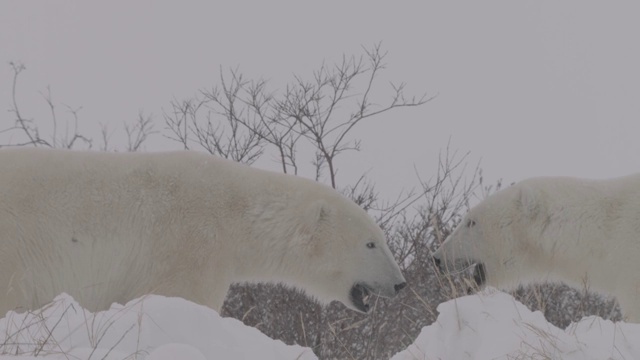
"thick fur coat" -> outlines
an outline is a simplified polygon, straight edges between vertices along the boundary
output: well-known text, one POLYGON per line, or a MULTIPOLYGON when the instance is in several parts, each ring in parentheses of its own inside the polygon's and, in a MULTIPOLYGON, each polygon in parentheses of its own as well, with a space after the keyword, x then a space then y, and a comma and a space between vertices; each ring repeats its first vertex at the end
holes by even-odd
POLYGON ((521 284, 545 281, 561 281, 579 288, 587 285, 590 289, 616 296, 626 317, 632 322, 640 322, 640 228, 640 174, 607 180, 591 180, 571 178, 536 178, 527 180, 498 192, 483 201, 468 212, 459 225, 433 256, 442 268, 451 271, 459 271, 470 264, 477 263, 475 277, 477 281, 501 288, 512 289, 521 284))
POLYGON ((148 293, 181 297, 219 310, 231 283, 250 281, 283 282, 302 289, 323 302, 337 300, 356 310, 365 312, 369 309, 367 301, 371 292, 392 297, 404 284, 404 279, 387 245, 382 231, 361 208, 329 187, 302 178, 259 170, 209 155, 189 151, 161 153, 105 153, 58 150, 13 149, 0 152, 0 312, 38 308, 62 292, 68 293, 90 310, 107 309, 113 302, 122 303, 148 293))

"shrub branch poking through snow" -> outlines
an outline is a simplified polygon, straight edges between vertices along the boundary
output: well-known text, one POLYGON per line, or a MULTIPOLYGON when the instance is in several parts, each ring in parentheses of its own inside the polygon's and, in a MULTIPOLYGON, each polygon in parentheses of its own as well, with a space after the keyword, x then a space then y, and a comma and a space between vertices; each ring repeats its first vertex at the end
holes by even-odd
POLYGON ((175 358, 192 359, 184 356, 199 355, 203 358, 252 359, 278 360, 283 359, 317 359, 311 350, 296 346, 288 346, 279 341, 274 341, 255 329, 247 327, 237 320, 221 318, 214 310, 177 298, 168 298, 160 296, 148 296, 134 300, 124 306, 114 304, 110 310, 93 314, 80 307, 70 296, 64 294, 57 297, 54 302, 37 311, 22 313, 9 312, 6 317, 0 320, 0 331, 5 334, 0 351, 2 355, 17 355, 51 359, 167 359, 168 354, 177 354, 175 358))

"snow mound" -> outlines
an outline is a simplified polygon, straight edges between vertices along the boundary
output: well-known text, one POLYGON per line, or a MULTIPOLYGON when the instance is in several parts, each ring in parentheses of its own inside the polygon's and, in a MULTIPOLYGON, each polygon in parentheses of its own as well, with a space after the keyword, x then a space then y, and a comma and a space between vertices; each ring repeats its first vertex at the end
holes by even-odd
POLYGON ((569 360, 640 359, 640 324, 615 323, 594 316, 587 317, 563 330, 547 322, 540 311, 533 312, 509 295, 493 289, 487 289, 481 294, 462 297, 438 305, 439 315, 435 323, 422 329, 421 333, 412 345, 405 350, 395 355, 391 360, 464 359, 556 359, 569 360))
MULTIPOLYGON (((150 295, 122 305, 114 304, 110 310, 93 314, 82 308, 69 296, 64 294, 57 297, 53 303, 35 312, 20 314, 10 312, 0 320, 0 360, 18 358, 22 360, 101 359, 115 360, 132 359, 160 360, 247 359, 276 360, 298 359, 303 360, 318 359, 309 348, 290 346, 269 338, 259 331, 231 318, 222 318, 213 310, 181 299, 150 295)), ((462 297, 438 305, 439 317, 435 323, 424 328, 414 343, 405 350, 395 355, 391 360, 478 359, 540 359, 589 360, 640 359, 640 324, 615 323, 596 317, 587 317, 563 330, 548 323, 540 312, 532 312, 509 295, 489 288, 481 294, 462 297)))
POLYGON ((50 304, 37 311, 21 314, 10 312, 0 320, 0 359, 17 359, 8 355, 21 355, 19 359, 144 359, 153 360, 176 359, 193 360, 212 359, 318 359, 310 349, 297 346, 289 346, 266 336, 257 329, 246 326, 236 319, 220 317, 214 310, 181 299, 150 295, 132 301, 125 305, 113 304, 110 310, 93 314, 79 306, 69 295, 61 294, 50 304))
POLYGON ((154 350, 149 356, 146 360, 173 360, 178 359, 201 360, 207 360, 207 358, 197 349, 191 346, 184 344, 180 344, 172 343, 170 344, 162 345, 154 350))

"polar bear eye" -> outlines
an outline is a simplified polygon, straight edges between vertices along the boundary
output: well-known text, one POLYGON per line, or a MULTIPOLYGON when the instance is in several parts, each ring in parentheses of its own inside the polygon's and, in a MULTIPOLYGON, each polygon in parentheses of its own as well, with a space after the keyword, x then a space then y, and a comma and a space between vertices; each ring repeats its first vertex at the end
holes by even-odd
POLYGON ((475 226, 476 222, 475 221, 470 219, 471 220, 468 220, 466 225, 467 225, 468 228, 475 226))
POLYGON ((372 249, 374 249, 376 246, 374 242, 370 242, 366 244, 367 248, 372 249))

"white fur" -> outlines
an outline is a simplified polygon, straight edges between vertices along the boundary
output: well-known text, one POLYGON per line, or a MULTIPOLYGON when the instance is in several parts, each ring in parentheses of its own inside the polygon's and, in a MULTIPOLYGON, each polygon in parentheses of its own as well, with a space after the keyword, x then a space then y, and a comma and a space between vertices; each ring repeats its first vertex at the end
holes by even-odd
POLYGON ((181 297, 219 310, 231 283, 249 281, 276 281, 302 288, 323 302, 338 300, 353 308, 349 295, 350 288, 357 283, 365 283, 383 296, 395 296, 394 284, 404 283, 404 279, 387 246, 382 231, 362 209, 330 188, 302 178, 259 170, 208 155, 193 152, 143 153, 122 154, 55 150, 19 149, 0 151, 0 311, 38 308, 62 292, 67 292, 92 311, 106 309, 114 302, 123 303, 147 293, 181 297), (374 250, 365 246, 370 242, 376 243, 374 250))
POLYGON ((609 180, 589 180, 570 178, 536 178, 527 180, 494 194, 469 211, 455 230, 433 256, 437 259, 442 259, 449 269, 460 270, 463 266, 476 262, 485 264, 487 284, 512 290, 516 285, 542 281, 561 281, 577 287, 588 285, 591 289, 616 296, 628 320, 640 323, 640 174, 609 180))

